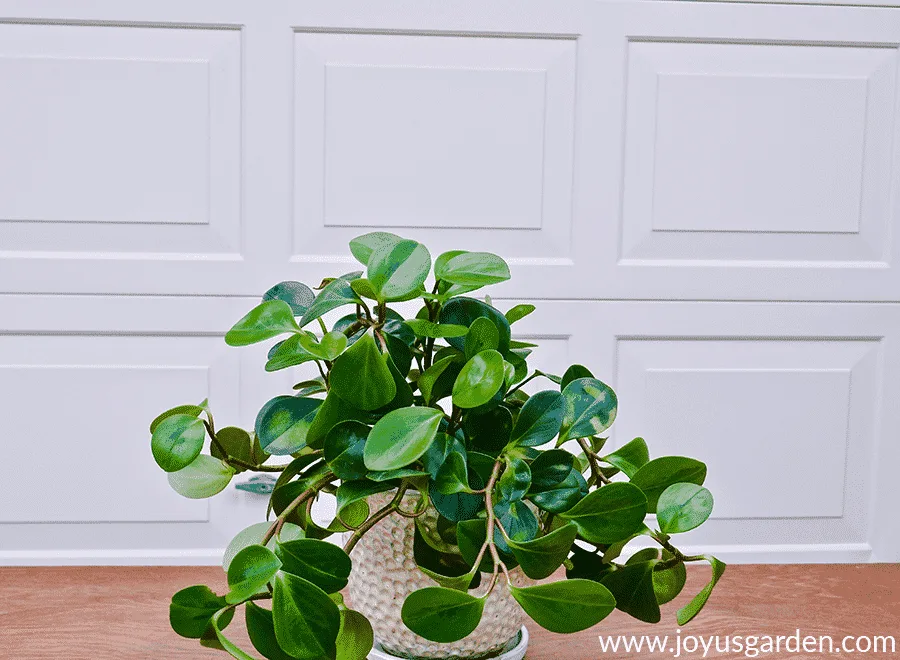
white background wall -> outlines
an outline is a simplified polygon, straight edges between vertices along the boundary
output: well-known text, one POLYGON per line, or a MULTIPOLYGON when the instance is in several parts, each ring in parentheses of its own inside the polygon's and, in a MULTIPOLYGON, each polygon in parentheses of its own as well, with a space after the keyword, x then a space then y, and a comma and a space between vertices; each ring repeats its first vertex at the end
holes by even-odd
POLYGON ((654 454, 688 454, 707 461, 717 505, 712 521, 685 539, 732 561, 900 561, 895 466, 899 461, 900 339, 897 138, 900 9, 796 4, 550 0, 427 2, 172 0, 0 0, 0 563, 213 563, 233 533, 261 516, 262 498, 231 489, 209 502, 187 501, 172 493, 149 453, 148 421, 163 408, 210 397, 219 424, 251 425, 260 404, 301 377, 263 372, 262 350, 226 348, 221 336, 271 284, 286 278, 310 282, 351 269, 347 240, 377 227, 427 242, 434 254, 453 248, 492 250, 510 259, 514 278, 491 293, 502 310, 521 300, 538 301, 538 312, 516 326, 522 337, 542 340, 535 365, 557 372, 580 361, 617 389, 621 403, 612 443, 645 436, 654 454))

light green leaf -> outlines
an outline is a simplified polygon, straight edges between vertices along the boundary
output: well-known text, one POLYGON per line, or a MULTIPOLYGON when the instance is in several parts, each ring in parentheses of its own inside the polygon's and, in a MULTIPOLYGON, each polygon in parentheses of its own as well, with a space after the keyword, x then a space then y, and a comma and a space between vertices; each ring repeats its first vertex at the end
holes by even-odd
POLYGON ((317 358, 324 360, 331 361, 337 358, 346 348, 348 339, 341 331, 332 331, 325 334, 318 342, 313 335, 306 333, 298 335, 298 344, 309 353, 317 358))
POLYGON ((273 372, 315 360, 315 356, 302 347, 300 343, 302 334, 294 334, 286 339, 277 343, 271 347, 268 353, 268 360, 265 366, 266 372, 273 372))
POLYGON ((347 420, 368 421, 369 414, 346 402, 331 389, 326 396, 318 410, 309 428, 306 438, 307 445, 313 449, 317 449, 323 446, 328 433, 336 424, 347 420))
POLYGON ((456 379, 453 388, 453 403, 461 408, 474 408, 484 404, 491 400, 504 384, 504 361, 502 355, 495 350, 485 350, 471 358, 463 367, 456 379))
POLYGON ((617 410, 617 397, 611 388, 597 379, 589 378, 579 378, 569 383, 563 390, 562 394, 566 402, 566 409, 560 433, 559 444, 567 440, 585 437, 600 433, 613 424, 617 410))
POLYGON ((505 459, 506 467, 504 471, 497 482, 497 492, 501 499, 508 502, 513 502, 522 499, 531 485, 531 471, 527 462, 519 458, 507 456, 505 459))
POLYGON ((210 621, 212 630, 215 635, 215 639, 207 638, 205 634, 201 641, 201 645, 226 651, 234 658, 241 660, 257 660, 241 649, 225 636, 222 631, 232 619, 234 611, 234 606, 230 605, 215 613, 210 621))
POLYGON ((434 489, 444 495, 451 495, 456 493, 471 492, 468 481, 467 466, 466 458, 463 450, 459 451, 452 451, 448 454, 437 472, 437 475, 433 482, 434 489))
MULTIPOLYGON (((232 561, 238 552, 251 545, 258 545, 271 526, 272 522, 261 522, 248 526, 233 538, 225 550, 222 563, 223 569, 227 572, 232 561)), ((304 537, 303 529, 296 525, 285 521, 277 538, 284 541, 299 539, 304 537)), ((272 537, 265 546, 274 551, 276 538, 272 537)))
POLYGON ((320 291, 312 305, 308 309, 299 322, 300 328, 308 324, 308 323, 341 306, 360 302, 359 298, 350 285, 350 281, 361 276, 362 272, 355 272, 335 279, 330 282, 320 291))
POLYGON ((403 240, 397 243, 384 243, 375 248, 369 256, 367 267, 368 279, 379 300, 389 301, 402 299, 421 288, 431 269, 431 258, 426 246, 411 240, 403 240))
POLYGON ((225 342, 231 346, 243 346, 253 344, 286 333, 298 332, 299 328, 290 305, 282 300, 270 300, 262 303, 253 309, 233 326, 225 335, 225 342))
POLYGON ((656 512, 660 495, 670 486, 677 483, 690 483, 698 485, 702 485, 705 480, 707 469, 706 465, 699 461, 686 457, 668 456, 655 459, 647 463, 636 472, 631 479, 631 483, 639 487, 645 494, 648 499, 648 512, 656 512))
POLYGON ((457 357, 452 355, 436 361, 427 369, 421 374, 417 382, 419 388, 426 403, 431 403, 434 386, 438 379, 457 357))
POLYGON ((203 421, 191 415, 185 414, 175 414, 165 418, 156 426, 151 439, 151 450, 156 463, 164 470, 171 473, 182 469, 192 463, 202 451, 206 432, 203 421))
POLYGON ((302 660, 320 660, 324 657, 336 657, 336 640, 340 626, 340 614, 337 606, 331 598, 321 589, 305 579, 283 572, 278 572, 275 577, 272 603, 275 633, 278 645, 290 655, 302 660))
POLYGON ((465 355, 466 359, 470 359, 482 351, 491 349, 496 350, 499 344, 499 332, 496 325, 489 319, 485 317, 481 317, 474 320, 469 328, 465 340, 465 355))
POLYGON ((478 287, 497 283, 510 279, 509 268, 505 261, 497 255, 481 252, 462 252, 445 261, 443 260, 435 265, 435 277, 441 280, 468 287, 478 287))
POLYGON ((512 433, 511 441, 520 446, 538 446, 551 441, 560 431, 566 409, 566 401, 562 394, 551 390, 545 390, 532 395, 521 409, 512 433))
POLYGON ((573 521, 578 526, 580 535, 589 542, 597 544, 611 544, 628 537, 641 527, 647 511, 647 499, 638 487, 628 483, 616 482, 604 486, 590 493, 567 511, 559 514, 562 518, 573 521))
MULTIPOLYGON (((660 605, 670 602, 679 595, 686 583, 687 577, 686 568, 683 561, 670 568, 662 570, 655 570, 653 573, 653 585, 657 600, 660 605)), ((672 555, 663 550, 663 560, 671 559, 672 555)))
POLYGON ((437 338, 460 337, 467 334, 468 328, 465 326, 450 324, 440 324, 421 319, 405 320, 406 325, 410 327, 415 334, 420 337, 437 338))
POLYGON ((349 420, 334 426, 326 437, 324 448, 324 458, 336 476, 342 480, 353 480, 365 477, 367 470, 363 462, 363 449, 370 430, 368 426, 357 421, 349 420))
POLYGON ((365 660, 373 647, 374 641, 374 633, 371 625, 366 617, 359 612, 351 609, 341 609, 341 624, 336 645, 336 660, 365 660))
MULTIPOLYGON (((509 352, 510 334, 510 328, 509 323, 503 314, 491 306, 479 300, 466 297, 456 297, 449 300, 442 306, 439 318, 441 324, 451 324, 464 326, 468 328, 476 318, 486 317, 494 323, 499 332, 499 339, 498 350, 503 356, 509 352)), ((461 351, 465 351, 465 341, 463 337, 451 337, 446 340, 453 347, 461 351)))
POLYGON ((604 457, 603 461, 620 469, 629 479, 633 477, 639 469, 649 461, 649 451, 643 438, 638 437, 631 441, 619 449, 604 457))
POLYGON ((367 331, 334 362, 329 378, 331 390, 347 402, 354 406, 363 410, 375 410, 391 402, 396 395, 397 387, 387 362, 389 355, 380 353, 375 342, 373 331, 367 331))
POLYGON ((306 438, 313 420, 323 402, 318 399, 289 396, 277 396, 266 403, 258 413, 255 424, 255 431, 263 450, 272 455, 289 455, 297 452, 306 445, 306 438))
POLYGON ((536 309, 534 305, 528 304, 517 304, 505 313, 505 315, 510 324, 511 324, 531 314, 536 309))
POLYGON ((227 572, 227 577, 230 590, 226 597, 226 602, 230 604, 237 604, 246 600, 251 596, 257 593, 272 579, 281 566, 281 562, 272 551, 262 545, 251 545, 239 551, 232 561, 227 572))
POLYGON ((702 609, 708 600, 714 588, 726 569, 726 564, 711 556, 704 557, 712 566, 712 579, 696 597, 687 605, 677 612, 677 621, 679 625, 684 625, 694 618, 702 609))
POLYGON ((199 416, 209 408, 205 399, 200 405, 182 405, 174 407, 158 415, 150 424, 150 433, 153 434, 156 429, 163 420, 174 415, 183 414, 195 417, 199 416))
POLYGON ((366 517, 368 517, 368 505, 365 500, 372 495, 393 490, 397 484, 386 482, 376 482, 366 479, 361 480, 343 481, 335 494, 337 510, 342 518, 346 520, 347 514, 352 508, 361 504, 366 505, 366 517))
POLYGON ((405 599, 401 611, 401 616, 405 625, 416 634, 428 640, 440 643, 450 643, 464 638, 474 631, 480 622, 484 607, 484 601, 467 593, 442 587, 427 587, 413 592, 405 599))
POLYGON ((301 316, 304 314, 315 299, 315 293, 306 285, 302 283, 294 281, 284 281, 269 289, 263 296, 263 301, 276 300, 281 300, 285 302, 290 306, 294 316, 301 316))
POLYGON ((709 490, 701 486, 691 483, 677 483, 668 487, 659 497, 656 515, 660 525, 660 530, 667 534, 681 533, 689 531, 703 524, 709 517, 713 509, 713 497, 709 490))
POLYGON ((364 463, 369 470, 389 470, 403 467, 413 462, 425 453, 435 436, 443 414, 440 410, 423 407, 410 407, 396 410, 388 413, 375 424, 370 433, 364 449, 364 463))
POLYGON ((508 587, 516 601, 534 621, 547 630, 558 633, 571 633, 580 631, 595 625, 611 613, 615 608, 615 599, 606 587, 592 580, 580 579, 568 579, 562 581, 522 588, 512 586, 508 587))
POLYGON ((518 541, 512 540, 507 544, 525 574, 532 579, 545 579, 555 572, 567 557, 577 535, 577 527, 572 523, 568 523, 545 535, 529 541, 518 541))
POLYGON ((221 461, 208 455, 201 454, 197 456, 192 463, 180 470, 169 473, 168 480, 171 487, 182 496, 192 499, 204 499, 217 494, 226 488, 235 472, 232 468, 221 461))
POLYGON ((369 260, 373 251, 386 245, 394 245, 403 241, 403 238, 392 233, 391 232, 371 232, 355 238, 350 241, 349 246, 351 252, 356 259, 364 265, 368 265, 369 260))

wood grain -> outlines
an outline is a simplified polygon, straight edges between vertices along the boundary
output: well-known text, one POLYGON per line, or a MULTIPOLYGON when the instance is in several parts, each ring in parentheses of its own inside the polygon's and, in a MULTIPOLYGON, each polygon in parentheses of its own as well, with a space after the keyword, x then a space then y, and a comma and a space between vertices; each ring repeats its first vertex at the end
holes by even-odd
MULTIPOLYGON (((228 657, 222 653, 200 647, 194 640, 182 639, 170 630, 167 618, 168 602, 173 592, 193 584, 208 584, 221 592, 225 585, 222 571, 215 567, 43 567, 39 568, 0 568, 0 658, 23 660, 149 660, 198 660, 228 657)), ((799 628, 804 635, 900 635, 900 565, 782 566, 730 566, 703 613, 683 629, 682 635, 789 635, 799 628)), ((601 654, 597 635, 676 635, 675 611, 708 580, 708 570, 692 569, 683 596, 664 607, 663 624, 647 625, 617 611, 594 629, 567 636, 553 634, 531 625, 532 641, 527 660, 669 657, 657 654, 601 654)), ((228 634, 241 644, 247 644, 241 617, 236 617, 228 634)), ((819 659, 819 654, 768 655, 773 658, 819 659)), ((740 657, 712 651, 707 658, 740 657)))

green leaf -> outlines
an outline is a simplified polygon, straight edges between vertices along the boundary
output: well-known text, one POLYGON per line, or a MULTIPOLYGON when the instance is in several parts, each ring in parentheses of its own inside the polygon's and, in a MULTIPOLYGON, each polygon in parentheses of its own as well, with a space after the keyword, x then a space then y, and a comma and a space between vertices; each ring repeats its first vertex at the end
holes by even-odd
POLYGON ((444 281, 468 287, 473 286, 478 287, 497 283, 510 279, 509 268, 505 261, 497 255, 481 252, 463 252, 435 265, 435 277, 444 281))
POLYGON ((711 556, 704 556, 705 559, 710 562, 712 569, 712 576, 711 580, 704 588, 689 604, 677 611, 677 621, 679 625, 684 625, 694 618, 702 609, 708 600, 714 588, 726 569, 726 564, 711 556))
POLYGON ((448 643, 460 640, 472 633, 480 622, 484 606, 484 601, 467 593, 442 587, 427 587, 413 592, 406 597, 401 610, 401 617, 405 625, 416 634, 429 640, 440 643, 448 643))
POLYGON ((392 490, 397 487, 395 483, 387 482, 376 482, 366 479, 361 480, 343 481, 335 494, 337 510, 342 518, 347 519, 346 513, 360 503, 366 504, 366 517, 368 517, 368 504, 364 501, 372 495, 392 490))
MULTIPOLYGON (((475 568, 474 563, 477 556, 486 539, 486 520, 482 518, 460 521, 456 527, 458 548, 466 565, 486 573, 491 573, 493 569, 493 562, 489 552, 485 553, 479 566, 475 568)), ((505 543, 502 549, 498 544, 497 549, 501 560, 511 569, 518 565, 516 558, 511 554, 507 552, 508 548, 505 543)), ((501 538, 499 531, 495 529, 493 538, 495 542, 501 538)))
POLYGON ((586 629, 596 624, 610 614, 615 608, 615 599, 606 587, 594 581, 582 579, 570 579, 562 581, 522 588, 509 586, 510 591, 515 599, 527 614, 538 624, 549 631, 559 633, 572 633, 586 629))
MULTIPOLYGON (((539 529, 539 523, 531 508, 524 501, 518 500, 513 502, 499 501, 494 506, 494 512, 499 523, 507 533, 511 540, 518 541, 529 541, 535 538, 539 529)), ((502 535, 496 534, 494 540, 497 547, 505 553, 510 553, 510 549, 506 540, 502 535)))
POLYGON ((364 449, 364 463, 369 470, 388 470, 403 467, 415 461, 425 453, 435 436, 443 414, 440 410, 423 407, 411 407, 396 410, 388 413, 377 422, 370 433, 364 449))
POLYGON ((199 405, 183 405, 177 406, 166 411, 157 416, 150 424, 150 433, 153 434, 161 422, 167 418, 175 415, 182 414, 197 417, 207 410, 207 402, 205 401, 199 405))
POLYGON ((560 431, 566 409, 566 401, 562 394, 551 390, 545 390, 532 395, 521 409, 511 436, 511 441, 522 446, 539 446, 552 440, 560 431))
POLYGON ((392 233, 391 232, 371 232, 355 238, 350 241, 349 246, 351 252, 356 259, 364 265, 368 265, 369 260, 373 251, 386 245, 394 245, 403 241, 403 238, 392 233))
POLYGON ((466 457, 464 451, 453 451, 447 455, 437 474, 433 484, 435 490, 444 495, 451 495, 456 493, 471 492, 468 481, 467 464, 466 457))
POLYGON ((563 518, 575 522, 582 537, 591 543, 608 544, 624 539, 641 527, 647 511, 647 501, 642 491, 631 483, 616 482, 604 486, 590 493, 567 511, 558 515, 563 518))
POLYGON ((499 331, 492 321, 485 317, 481 317, 474 320, 469 328, 465 338, 465 356, 467 360, 470 359, 482 351, 491 349, 496 350, 499 344, 499 331))
POLYGON ((372 286, 371 282, 365 278, 358 278, 351 281, 350 285, 354 292, 361 297, 373 300, 377 300, 378 295, 372 286))
POLYGON ((206 586, 198 585, 180 590, 172 596, 169 611, 169 618, 171 626, 178 635, 188 638, 199 639, 209 626, 210 620, 217 611, 226 606, 225 597, 219 597, 206 586))
POLYGON ((603 461, 618 468, 631 479, 639 469, 649 462, 649 451, 643 438, 638 437, 631 441, 619 449, 604 457, 603 461))
POLYGON ((343 352, 347 345, 347 338, 341 331, 332 331, 324 334, 321 340, 317 341, 313 335, 305 333, 298 335, 298 344, 309 353, 319 359, 330 361, 334 360, 343 352))
MULTIPOLYGON (((449 520, 456 522, 475 518, 484 508, 484 498, 481 494, 463 493, 458 493, 450 495, 444 495, 436 490, 434 482, 430 482, 429 487, 429 497, 434 508, 443 516, 449 520)), ((469 481, 471 488, 478 489, 483 487, 484 483, 472 469, 469 469, 469 481)), ((469 459, 473 456, 470 452, 469 459)))
MULTIPOLYGON (((253 440, 248 432, 237 427, 227 427, 216 430, 216 437, 218 442, 229 456, 253 465, 258 465, 257 457, 254 453, 254 444, 253 440)), ((220 452, 217 445, 213 443, 210 448, 210 452, 213 457, 225 460, 226 456, 220 452)), ((234 468, 239 471, 243 471, 243 469, 234 468)))
POLYGON ((266 372, 272 372, 299 365, 316 359, 316 357, 300 345, 302 334, 294 334, 286 339, 273 345, 269 351, 267 356, 268 360, 265 366, 266 372))
POLYGON ((463 415, 463 427, 469 440, 469 446, 473 450, 496 458, 509 443, 513 427, 513 421, 511 412, 503 406, 498 407, 484 411, 472 410, 463 415))
POLYGON ((255 431, 263 450, 272 455, 291 455, 306 446, 306 438, 313 420, 323 402, 317 399, 289 396, 276 396, 266 403, 258 413, 255 424, 255 431))
POLYGON ((460 408, 474 408, 488 403, 500 389, 504 382, 504 361, 502 355, 495 350, 485 350, 472 358, 465 364, 454 382, 453 391, 453 403, 460 408))
POLYGON ((335 425, 329 432, 326 438, 324 448, 324 458, 336 476, 343 480, 352 480, 365 478, 367 470, 363 461, 363 450, 370 428, 358 421, 349 420, 335 425))
POLYGON ((389 356, 378 351, 372 330, 366 332, 334 362, 329 378, 331 390, 353 406, 363 410, 374 410, 391 402, 396 394, 397 388, 386 360, 389 356))
POLYGON ((184 497, 192 499, 202 499, 214 496, 226 488, 235 474, 235 470, 220 460, 208 455, 203 454, 197 456, 193 462, 180 470, 168 474, 168 482, 175 491, 184 497))
POLYGON ((222 631, 228 624, 232 620, 234 612, 234 606, 229 605, 215 613, 211 619, 210 624, 210 628, 200 640, 201 645, 208 647, 226 651, 234 658, 241 660, 257 660, 246 653, 225 636, 222 631))
POLYGON ((420 375, 417 384, 421 392, 426 403, 432 403, 432 398, 433 388, 438 379, 456 358, 456 356, 449 356, 436 361, 420 375))
MULTIPOLYGON (((491 306, 479 300, 466 297, 456 297, 450 299, 442 307, 439 318, 440 323, 445 324, 447 323, 469 327, 475 319, 485 317, 492 321, 499 331, 499 339, 498 350, 503 356, 509 352, 510 334, 509 323, 503 314, 491 306)), ((450 345, 461 351, 465 351, 465 341, 463 337, 451 337, 446 339, 450 345)))
POLYGON ((338 423, 349 420, 368 421, 369 414, 345 401, 333 391, 329 391, 317 412, 307 432, 306 441, 307 445, 314 449, 321 448, 330 430, 338 423))
POLYGON ((379 300, 388 301, 401 299, 421 288, 431 269, 431 258, 426 246, 411 240, 403 240, 397 243, 389 242, 383 243, 374 249, 369 256, 367 267, 367 277, 379 300))
POLYGON ((582 378, 593 378, 593 374, 585 367, 579 364, 575 364, 570 366, 566 371, 558 383, 561 391, 565 389, 568 384, 577 379, 582 378))
POLYGON ((505 460, 507 466, 497 482, 497 491, 501 499, 508 502, 514 502, 522 499, 531 485, 531 471, 527 462, 521 459, 507 456, 505 460))
POLYGON ((305 579, 284 572, 280 572, 275 575, 273 595, 273 615, 275 632, 278 645, 290 655, 301 660, 320 660, 324 657, 336 657, 336 640, 340 627, 340 613, 336 604, 324 591, 305 579))
POLYGON ((553 513, 561 513, 571 508, 588 494, 588 488, 584 479, 575 467, 575 456, 563 450, 550 450, 542 453, 531 463, 532 483, 527 497, 543 510, 553 513))
POLYGON ((692 530, 704 523, 709 517, 713 509, 713 497, 709 490, 692 483, 677 483, 668 487, 659 497, 656 515, 660 526, 660 530, 667 534, 682 533, 692 530))
POLYGON ((677 483, 690 483, 698 485, 702 485, 705 480, 707 469, 706 465, 699 461, 685 457, 669 456, 655 459, 642 466, 631 478, 631 483, 640 488, 648 498, 648 512, 656 512, 658 500, 663 492, 670 486, 677 483))
MULTIPOLYGON (((653 585, 657 600, 660 605, 670 602, 679 595, 685 585, 687 578, 687 571, 683 562, 664 570, 655 570, 653 573, 653 585)), ((663 560, 670 559, 672 555, 663 550, 663 560)))
POLYGON ((366 617, 361 613, 351 609, 341 609, 341 623, 336 645, 336 660, 366 660, 374 644, 374 633, 371 625, 366 617))
POLYGON ((251 596, 259 592, 274 576, 281 566, 281 562, 272 551, 261 545, 251 545, 239 551, 230 564, 227 573, 227 577, 230 591, 226 596, 226 602, 230 604, 237 604, 246 600, 251 596))
POLYGON ((416 336, 423 337, 441 339, 439 338, 460 337, 466 335, 469 329, 463 325, 445 324, 440 324, 421 319, 405 320, 406 325, 410 327, 416 336))
POLYGON ((255 649, 269 660, 293 660, 293 658, 278 646, 275 634, 273 616, 270 610, 260 607, 253 602, 246 602, 245 618, 248 634, 255 649))
MULTIPOLYGON (((222 563, 223 569, 227 572, 234 557, 245 548, 252 545, 259 545, 273 523, 267 522, 261 522, 246 527, 233 538, 225 550, 222 563)), ((297 525, 285 522, 276 538, 283 541, 299 539, 304 537, 303 530, 297 525)), ((265 546, 270 549, 274 549, 276 541, 274 536, 265 546)))
POLYGON ((650 623, 658 623, 661 618, 660 611, 653 585, 653 568, 656 561, 644 561, 646 562, 631 563, 608 573, 602 578, 602 584, 607 587, 616 599, 617 608, 642 621, 650 623))
POLYGON ((380 482, 416 476, 428 476, 428 472, 413 468, 399 468, 397 469, 378 471, 371 471, 367 472, 366 476, 369 480, 380 482))
POLYGON ((269 289, 263 296, 263 301, 278 300, 286 302, 290 307, 294 316, 302 316, 315 300, 315 293, 306 285, 302 283, 294 281, 284 281, 269 289))
POLYGON ((175 414, 165 418, 156 426, 151 439, 151 451, 156 462, 165 472, 174 472, 182 469, 192 463, 202 451, 206 432, 203 421, 193 416, 186 414, 175 414))
POLYGON ((344 305, 357 303, 361 301, 348 282, 361 276, 361 272, 355 272, 335 279, 330 282, 320 291, 312 305, 307 310, 300 320, 299 325, 301 327, 331 311, 344 305))
POLYGON ((564 388, 562 393, 566 403, 566 409, 560 434, 559 443, 600 433, 609 427, 615 420, 617 409, 617 397, 611 388, 597 379, 589 378, 580 378, 572 381, 564 388))
POLYGON ((577 535, 577 527, 572 523, 568 523, 545 535, 529 541, 518 541, 512 540, 507 544, 525 574, 532 579, 543 579, 549 577, 565 561, 577 535))
POLYGON ((511 324, 531 314, 536 309, 534 305, 528 304, 517 304, 505 313, 505 316, 510 324, 511 324))
POLYGON ((350 557, 339 547, 325 541, 310 539, 301 539, 279 543, 275 549, 275 553, 282 563, 284 572, 303 578, 328 593, 335 593, 346 587, 352 566, 350 557))
POLYGON ((226 343, 231 346, 244 346, 260 342, 285 333, 296 333, 299 329, 290 305, 282 300, 269 300, 258 305, 240 320, 226 333, 225 338, 226 343))

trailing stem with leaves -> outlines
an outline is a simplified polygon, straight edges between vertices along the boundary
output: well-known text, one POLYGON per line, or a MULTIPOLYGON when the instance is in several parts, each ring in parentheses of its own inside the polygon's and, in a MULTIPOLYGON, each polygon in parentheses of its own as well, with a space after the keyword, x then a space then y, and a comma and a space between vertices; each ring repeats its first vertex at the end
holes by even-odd
POLYGON ((436 642, 453 642, 469 635, 479 623, 487 597, 495 589, 507 589, 535 623, 553 632, 572 633, 593 626, 617 608, 647 623, 660 621, 660 605, 675 599, 686 582, 685 562, 710 562, 711 582, 676 614, 679 625, 689 622, 703 607, 726 566, 712 556, 687 556, 673 545, 672 536, 696 528, 708 519, 714 500, 704 484, 706 465, 680 455, 651 459, 643 438, 606 452, 604 433, 617 417, 617 394, 582 365, 571 365, 562 376, 530 370, 526 361, 535 345, 512 339, 510 326, 535 310, 523 303, 504 311, 467 293, 509 279, 508 265, 495 254, 460 251, 445 252, 433 261, 424 244, 379 231, 353 239, 350 250, 365 269, 324 280, 316 292, 300 282, 282 282, 265 293, 262 300, 224 336, 229 346, 242 346, 278 338, 268 353, 267 372, 314 364, 318 376, 296 384, 292 395, 277 396, 262 407, 251 431, 233 427, 217 428, 208 404, 176 406, 151 423, 153 456, 177 492, 189 498, 208 498, 223 490, 235 474, 246 471, 277 473, 266 519, 241 532, 230 544, 224 560, 229 591, 219 596, 204 585, 186 588, 173 596, 169 620, 177 633, 244 659, 253 657, 230 641, 224 633, 236 610, 243 607, 251 643, 265 659, 364 659, 374 643, 372 628, 364 616, 345 605, 340 594, 351 576, 353 547, 376 523, 393 514, 418 520, 431 506, 439 513, 437 527, 416 524, 415 561, 435 585, 411 593, 402 605, 402 620, 417 635, 436 642), (334 497, 336 516, 325 528, 313 521, 312 506, 321 497, 334 497), (517 568, 534 581, 550 578, 563 566, 566 579, 517 587, 509 574, 517 568), (404 318, 388 304, 418 300, 422 303, 414 318, 404 318), (651 545, 618 562, 630 541, 651 545), (343 548, 323 539, 341 532, 347 540, 343 548), (329 326, 323 317, 337 310, 349 311, 329 326))

